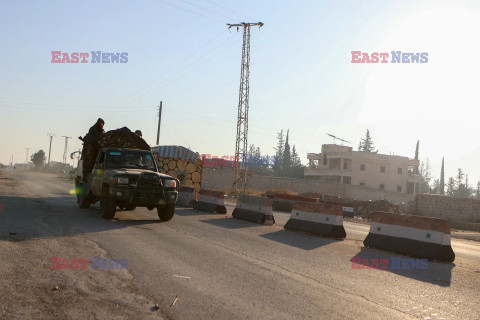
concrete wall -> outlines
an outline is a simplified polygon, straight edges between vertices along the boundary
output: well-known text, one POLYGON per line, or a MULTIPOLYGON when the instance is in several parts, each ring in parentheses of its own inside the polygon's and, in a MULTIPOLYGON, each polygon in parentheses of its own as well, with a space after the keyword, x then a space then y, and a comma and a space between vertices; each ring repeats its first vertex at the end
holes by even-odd
MULTIPOLYGON (((334 195, 342 197, 363 200, 378 200, 385 199, 393 203, 406 202, 414 199, 414 195, 407 195, 403 193, 390 192, 383 190, 373 189, 366 187, 341 184, 337 184, 323 183, 317 180, 311 179, 299 179, 276 177, 252 174, 247 177, 247 188, 258 191, 264 192, 270 189, 285 189, 290 191, 299 193, 312 192, 334 195)), ((234 177, 234 169, 229 167, 222 167, 212 168, 204 167, 202 179, 202 188, 213 190, 230 190, 234 177)))
POLYGON ((461 198, 455 198, 447 196, 428 194, 420 194, 415 197, 413 209, 416 214, 428 216, 444 218, 450 220, 453 225, 463 222, 480 223, 480 200, 461 198))

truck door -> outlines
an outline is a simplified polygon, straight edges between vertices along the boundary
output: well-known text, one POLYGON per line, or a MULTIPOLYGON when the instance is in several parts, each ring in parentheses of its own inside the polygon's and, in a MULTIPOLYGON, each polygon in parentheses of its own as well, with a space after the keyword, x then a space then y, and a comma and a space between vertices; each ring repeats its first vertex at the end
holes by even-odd
POLYGON ((106 152, 102 151, 98 154, 95 164, 94 169, 92 175, 92 180, 91 187, 92 191, 95 195, 99 195, 101 194, 102 182, 104 167, 105 157, 105 153, 106 152))

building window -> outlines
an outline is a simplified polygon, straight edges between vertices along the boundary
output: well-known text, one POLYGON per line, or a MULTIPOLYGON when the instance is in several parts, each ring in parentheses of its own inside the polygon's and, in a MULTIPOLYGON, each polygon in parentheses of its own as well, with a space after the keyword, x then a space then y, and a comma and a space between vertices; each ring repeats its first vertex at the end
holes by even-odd
POLYGON ((351 184, 351 177, 347 176, 343 176, 343 184, 351 184))
POLYGON ((381 166, 380 168, 380 172, 383 173, 387 172, 386 171, 386 167, 385 166, 381 166))
POLYGON ((365 181, 363 180, 361 181, 360 182, 360 186, 365 186, 365 181))
POLYGON ((407 182, 407 188, 406 190, 407 194, 414 194, 414 188, 415 184, 412 182, 407 182))
POLYGON ((345 161, 343 164, 343 169, 346 170, 347 168, 347 164, 345 161))
POLYGON ((397 186, 397 192, 402 192, 402 186, 397 186))
POLYGON ((360 170, 363 171, 365 171, 366 167, 366 165, 365 164, 361 164, 360 166, 360 170))
POLYGON ((398 168, 397 170, 398 174, 402 174, 402 170, 403 172, 402 168, 398 168))
POLYGON ((385 184, 380 184, 379 189, 381 190, 385 190, 385 184))
POLYGON ((328 161, 327 158, 327 154, 323 154, 323 165, 327 165, 328 161))

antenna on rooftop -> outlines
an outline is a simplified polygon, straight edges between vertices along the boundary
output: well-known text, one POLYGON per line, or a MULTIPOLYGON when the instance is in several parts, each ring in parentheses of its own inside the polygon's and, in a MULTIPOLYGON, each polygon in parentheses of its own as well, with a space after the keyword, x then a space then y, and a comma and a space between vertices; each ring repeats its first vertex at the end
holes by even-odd
POLYGON ((333 142, 335 145, 335 140, 337 139, 341 141, 343 146, 343 142, 351 144, 351 142, 347 141, 336 136, 331 134, 326 134, 329 136, 333 138, 333 142))

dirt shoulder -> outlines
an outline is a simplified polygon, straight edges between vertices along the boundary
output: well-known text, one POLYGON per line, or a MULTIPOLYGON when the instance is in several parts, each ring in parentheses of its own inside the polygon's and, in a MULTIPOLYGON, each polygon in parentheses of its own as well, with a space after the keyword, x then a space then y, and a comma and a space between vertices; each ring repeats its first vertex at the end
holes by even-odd
MULTIPOLYGON (((48 187, 33 187, 47 177, 39 173, 32 174, 29 181, 21 181, 14 178, 24 174, 1 169, 0 177, 0 319, 168 319, 166 308, 160 301, 160 310, 151 309, 157 303, 135 284, 134 278, 128 269, 92 269, 92 258, 113 259, 103 248, 83 234, 64 236, 58 235, 58 231, 66 227, 63 222, 70 217, 61 205, 51 201, 59 191, 54 190, 48 191, 48 187), (88 259, 85 269, 53 269, 52 257, 69 259, 88 259)), ((68 194, 62 198, 57 195, 57 199, 68 199, 68 194)))

